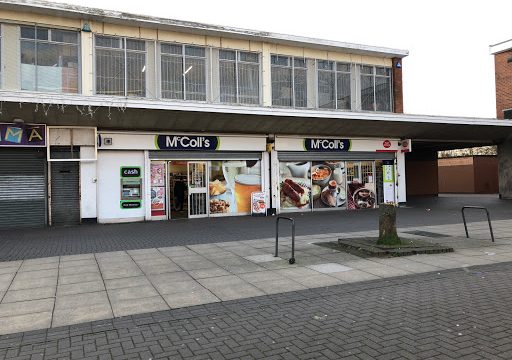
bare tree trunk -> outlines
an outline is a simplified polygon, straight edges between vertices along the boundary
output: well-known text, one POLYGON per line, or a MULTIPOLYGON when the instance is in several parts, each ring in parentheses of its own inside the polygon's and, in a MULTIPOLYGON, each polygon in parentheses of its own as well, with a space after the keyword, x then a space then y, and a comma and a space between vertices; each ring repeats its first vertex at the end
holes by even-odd
POLYGON ((376 244, 383 245, 400 245, 401 242, 397 234, 396 225, 396 209, 395 205, 391 204, 379 204, 379 238, 376 244))

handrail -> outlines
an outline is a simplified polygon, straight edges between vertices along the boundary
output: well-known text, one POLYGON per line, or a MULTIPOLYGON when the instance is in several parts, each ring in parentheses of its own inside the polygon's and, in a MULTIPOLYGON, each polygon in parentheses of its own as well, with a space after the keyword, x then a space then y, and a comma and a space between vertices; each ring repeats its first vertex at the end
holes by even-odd
POLYGON ((490 216, 488 209, 484 207, 476 206, 463 206, 461 210, 465 229, 466 237, 469 238, 469 237, 465 215, 464 210, 467 209, 481 209, 486 211, 487 217, 488 222, 491 235, 492 242, 495 242, 494 238, 493 231, 491 223, 490 216))
POLYGON ((278 257, 278 251, 279 231, 279 220, 283 219, 286 220, 290 221, 292 224, 292 246, 291 253, 292 251, 291 257, 289 260, 289 264, 294 264, 295 262, 294 252, 295 248, 295 221, 293 218, 281 216, 277 216, 276 223, 276 234, 275 253, 275 257, 278 257))

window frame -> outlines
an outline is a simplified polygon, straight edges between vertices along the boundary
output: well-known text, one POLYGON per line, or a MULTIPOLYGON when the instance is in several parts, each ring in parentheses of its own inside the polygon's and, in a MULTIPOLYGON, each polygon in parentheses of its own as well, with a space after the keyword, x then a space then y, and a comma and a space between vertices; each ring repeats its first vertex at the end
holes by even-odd
POLYGON ((219 73, 219 103, 228 104, 234 104, 246 106, 261 106, 262 102, 262 56, 261 52, 249 51, 235 49, 223 48, 218 48, 219 53, 217 66, 219 73), (246 64, 258 65, 258 99, 257 103, 250 103, 240 102, 240 89, 239 80, 240 76, 239 71, 239 63, 246 64), (220 101, 222 96, 221 92, 220 65, 221 62, 227 62, 235 64, 235 75, 236 103, 220 101), (258 57, 258 61, 254 62, 242 60, 240 60, 240 53, 256 54, 258 57), (221 59, 220 55, 221 51, 235 52, 235 60, 227 59, 221 59))
POLYGON ((316 85, 315 89, 316 93, 316 108, 321 109, 347 111, 354 111, 353 102, 353 86, 352 86, 355 67, 352 62, 337 61, 333 60, 319 59, 315 59, 315 75, 316 85), (334 74, 334 108, 320 107, 319 77, 319 76, 318 76, 320 71, 334 74), (340 109, 338 106, 338 74, 349 74, 350 82, 350 96, 351 100, 349 109, 340 109), (319 61, 331 63, 330 69, 319 69, 318 65, 319 61), (350 65, 350 72, 340 71, 338 69, 338 64, 350 65))
MULTIPOLYGON (((38 43, 42 43, 72 46, 76 46, 77 50, 77 94, 82 94, 82 60, 81 37, 81 33, 78 29, 54 26, 50 27, 26 24, 19 24, 18 27, 19 65, 19 86, 21 91, 31 91, 47 93, 68 94, 75 94, 75 93, 48 91, 44 91, 38 90, 37 61, 38 57, 37 56, 38 43), (34 83, 35 90, 25 90, 21 89, 22 78, 21 59, 21 41, 32 41, 34 44, 34 65, 36 68, 34 83), (75 32, 77 36, 77 40, 76 44, 51 40, 51 36, 52 30, 75 32), (23 38, 21 32, 21 27, 32 28, 33 26, 35 34, 33 38, 23 38), (48 29, 48 39, 37 39, 37 28, 48 29)), ((4 76, 3 77, 2 75, 0 85, 3 89, 4 76)), ((3 40, 0 44, 2 51, 4 47, 3 40)), ((4 55, 4 51, 1 52, 1 60, 3 60, 4 55)), ((2 34, 0 31, 0 39, 4 40, 2 34)), ((0 29, 2 29, 2 24, 0 24, 0 29)), ((3 73, 0 69, 0 73, 3 75, 3 73)))
MULTIPOLYGON (((387 66, 383 66, 364 64, 359 64, 359 74, 358 81, 361 85, 362 81, 362 76, 370 76, 370 73, 362 73, 362 67, 372 67, 372 73, 371 75, 373 83, 373 110, 363 110, 361 105, 361 111, 370 112, 379 112, 390 113, 394 112, 394 105, 393 82, 393 78, 392 67, 387 66), (376 78, 385 78, 389 79, 389 111, 377 109, 377 92, 376 94, 377 83, 376 78), (377 68, 385 69, 386 73, 390 72, 389 75, 377 75, 377 68)), ((361 98, 362 87, 361 86, 358 95, 361 98)), ((359 101, 362 103, 362 100, 359 101)))
POLYGON ((208 60, 211 56, 211 47, 198 45, 174 42, 161 41, 157 43, 158 52, 156 56, 159 64, 157 70, 159 74, 158 79, 159 98, 163 100, 172 101, 186 101, 199 102, 203 103, 207 102, 209 97, 210 81, 211 76, 209 62, 208 60), (162 57, 165 56, 180 58, 182 62, 182 72, 181 81, 183 88, 183 97, 180 99, 169 98, 163 97, 162 84, 163 80, 162 67, 162 57), (199 59, 203 59, 204 63, 205 75, 204 79, 205 87, 205 100, 187 99, 187 89, 185 77, 186 67, 186 58, 199 59), (181 47, 181 55, 165 53, 162 52, 162 45, 176 45, 181 47), (193 47, 202 48, 205 52, 203 57, 186 54, 186 47, 193 47))
POLYGON ((141 98, 147 98, 149 89, 148 88, 148 40, 146 39, 123 36, 104 34, 94 34, 93 39, 93 77, 94 95, 133 98, 139 98, 138 96, 128 96, 128 78, 127 73, 128 69, 127 62, 128 64, 127 55, 128 52, 135 53, 144 53, 144 65, 145 69, 144 74, 144 94, 141 98), (123 55, 124 73, 124 95, 115 95, 98 93, 97 84, 97 48, 104 50, 113 50, 122 51, 123 55), (120 40, 121 47, 117 48, 101 46, 96 45, 96 37, 112 38, 120 40), (144 50, 139 50, 127 49, 126 44, 127 40, 144 41, 144 50))
POLYGON ((297 108, 304 109, 308 108, 307 103, 308 99, 307 94, 308 96, 308 70, 307 63, 308 59, 304 57, 298 57, 289 55, 277 54, 270 54, 271 80, 270 89, 271 87, 271 105, 273 106, 287 108, 297 108), (281 105, 275 105, 274 103, 272 83, 272 68, 278 68, 291 69, 291 88, 292 92, 291 96, 292 104, 291 106, 281 105), (295 75, 295 68, 302 69, 306 72, 306 80, 305 84, 306 96, 306 106, 297 107, 296 102, 295 75), (275 55, 278 58, 282 57, 286 57, 288 60, 288 65, 274 64, 272 63, 272 59, 275 55), (295 59, 299 59, 304 60, 304 67, 295 67, 295 59))

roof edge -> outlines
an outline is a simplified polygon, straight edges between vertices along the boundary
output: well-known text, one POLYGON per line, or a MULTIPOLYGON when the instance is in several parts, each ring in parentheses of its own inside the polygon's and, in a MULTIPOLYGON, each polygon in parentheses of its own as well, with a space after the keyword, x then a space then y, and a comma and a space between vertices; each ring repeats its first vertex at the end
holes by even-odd
POLYGON ((41 0, 0 0, 0 7, 16 10, 23 8, 30 8, 32 12, 37 13, 51 12, 51 14, 100 21, 108 20, 114 23, 134 22, 143 27, 171 28, 176 30, 215 34, 219 36, 242 38, 281 44, 307 46, 313 48, 318 48, 352 52, 358 54, 363 54, 402 58, 408 56, 408 50, 390 48, 338 41, 262 31, 202 23, 127 13, 120 11, 100 9, 62 3, 58 3, 41 0))

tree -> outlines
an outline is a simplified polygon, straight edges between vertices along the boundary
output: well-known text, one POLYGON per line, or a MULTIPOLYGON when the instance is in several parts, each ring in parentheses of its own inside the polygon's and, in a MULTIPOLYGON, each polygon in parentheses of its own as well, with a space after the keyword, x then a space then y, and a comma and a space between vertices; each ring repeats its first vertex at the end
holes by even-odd
POLYGON ((379 205, 379 237, 377 241, 377 245, 400 245, 401 241, 397 234, 396 225, 396 206, 390 203, 387 203, 379 205))

